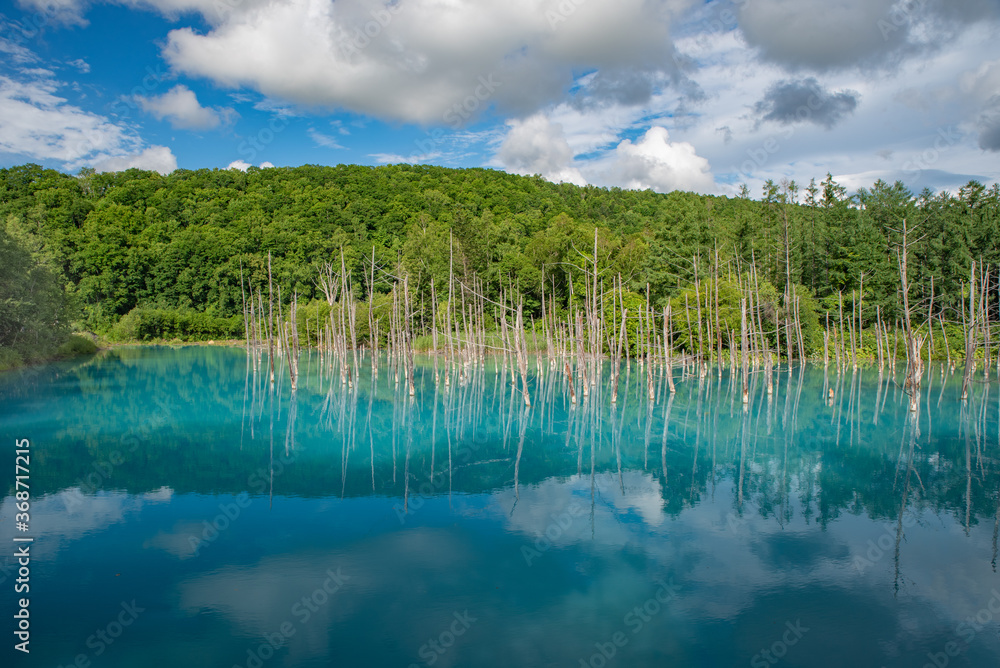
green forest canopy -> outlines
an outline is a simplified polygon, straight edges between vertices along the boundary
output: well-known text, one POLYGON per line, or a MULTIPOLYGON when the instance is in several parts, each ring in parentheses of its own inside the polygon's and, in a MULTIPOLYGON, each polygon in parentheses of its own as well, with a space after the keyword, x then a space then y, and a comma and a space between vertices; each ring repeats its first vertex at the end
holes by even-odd
MULTIPOLYGON (((135 169, 113 174, 85 170, 76 177, 31 164, 0 170, 0 266, 4 266, 0 345, 39 323, 9 319, 26 288, 5 274, 21 272, 3 259, 28 252, 44 273, 63 285, 80 327, 103 334, 136 307, 200 316, 242 335, 241 271, 252 286, 267 286, 267 254, 272 256, 274 279, 286 300, 295 291, 301 303, 318 298, 317 268, 322 262, 346 263, 359 298, 390 289, 389 276, 407 272, 413 291, 429 305, 430 285, 446 286, 450 265, 458 276, 477 275, 492 298, 505 286, 515 286, 538 318, 542 279, 559 306, 569 305, 571 282, 584 279, 573 266, 591 261, 597 228, 598 268, 609 282, 620 273, 627 288, 661 306, 695 279, 696 264, 702 277, 711 276, 717 252, 722 275, 755 262, 762 276, 781 294, 788 280, 810 295, 815 310, 835 309, 839 292, 849 301, 864 279, 864 300, 891 322, 900 314, 896 249, 904 217, 919 240, 910 250, 911 303, 928 304, 933 280, 934 311, 960 321, 959 304, 972 259, 987 264, 995 275, 1000 262, 1000 190, 972 181, 956 193, 909 192, 904 184, 879 182, 850 196, 831 176, 807 186, 768 182, 757 200, 744 187, 739 197, 581 187, 480 168, 454 169, 424 165, 303 167, 236 170, 177 170, 167 176, 135 169), (369 286, 372 254, 379 270, 369 286)), ((65 324, 64 308, 50 304, 36 318, 65 324)))

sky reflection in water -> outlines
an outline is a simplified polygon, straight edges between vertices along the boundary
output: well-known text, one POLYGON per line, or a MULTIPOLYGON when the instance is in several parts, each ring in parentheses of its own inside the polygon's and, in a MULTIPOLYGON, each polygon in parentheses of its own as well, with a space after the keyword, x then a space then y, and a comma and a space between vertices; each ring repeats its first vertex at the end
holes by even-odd
MULTIPOLYGON (((246 353, 235 348, 117 348, 83 364, 64 363, 0 377, 0 424, 5 437, 32 440, 32 653, 28 658, 6 646, 4 665, 71 665, 80 655, 94 666, 696 666, 853 666, 996 665, 1000 655, 1000 582, 996 570, 1000 388, 979 381, 968 404, 959 403, 960 378, 935 371, 926 379, 919 415, 910 415, 897 379, 870 369, 839 377, 818 367, 779 371, 772 397, 756 382, 746 412, 727 375, 678 378, 672 399, 657 368, 657 400, 647 400, 645 368, 623 370, 617 404, 599 385, 572 407, 562 373, 533 367, 530 410, 495 363, 435 385, 433 361, 418 361, 416 395, 412 400, 384 362, 374 386, 366 357, 356 387, 348 387, 313 354, 299 364, 304 375, 293 398, 281 369, 273 394, 264 375, 248 374, 246 353), (139 611, 127 626, 115 626, 130 604, 139 611)), ((12 484, 0 508, 0 541, 12 545, 12 484)), ((12 588, 12 556, 0 574, 12 588)))

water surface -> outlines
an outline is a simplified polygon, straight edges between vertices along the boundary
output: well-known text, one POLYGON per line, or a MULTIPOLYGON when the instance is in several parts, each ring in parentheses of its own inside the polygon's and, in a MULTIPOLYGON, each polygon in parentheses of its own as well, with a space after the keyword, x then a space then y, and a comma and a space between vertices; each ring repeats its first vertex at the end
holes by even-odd
MULTIPOLYGON (((530 374, 531 409, 495 360, 442 380, 430 360, 418 360, 413 398, 383 360, 377 380, 363 357, 356 383, 348 385, 315 354, 302 357, 300 386, 293 394, 280 361, 273 390, 266 374, 249 373, 246 353, 238 348, 116 348, 82 364, 63 363, 0 376, 0 434, 31 440, 31 655, 14 652, 8 630, 3 665, 48 666, 382 666, 993 666, 1000 660, 1000 577, 996 574, 1000 435, 1000 389, 978 378, 969 402, 958 402, 961 379, 935 371, 925 378, 919 413, 909 414, 899 378, 866 369, 840 376, 816 367, 777 370, 771 396, 757 373, 745 409, 726 372, 701 379, 674 369, 678 392, 669 395, 660 368, 653 373, 655 400, 648 399, 647 369, 623 365, 617 403, 600 384, 572 405, 564 374, 534 365, 530 374)), ((0 512, 3 618, 13 613, 15 513, 11 472, 0 512)))

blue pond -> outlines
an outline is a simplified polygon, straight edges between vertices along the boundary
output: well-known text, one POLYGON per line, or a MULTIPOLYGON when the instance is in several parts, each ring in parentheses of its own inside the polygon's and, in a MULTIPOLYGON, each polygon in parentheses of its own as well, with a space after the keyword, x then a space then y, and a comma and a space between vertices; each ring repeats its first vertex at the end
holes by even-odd
POLYGON ((644 667, 649 666, 995 666, 1000 664, 1000 577, 996 572, 1000 489, 1000 389, 978 373, 968 402, 959 401, 961 378, 935 368, 924 378, 919 411, 911 414, 900 376, 867 368, 839 375, 820 366, 776 370, 770 396, 760 373, 754 374, 746 408, 727 370, 700 378, 674 369, 677 393, 669 394, 661 368, 652 370, 653 400, 646 368, 622 366, 616 403, 608 390, 610 371, 573 405, 563 370, 532 362, 530 409, 498 360, 453 370, 446 385, 444 361, 417 359, 414 397, 383 357, 376 379, 366 356, 349 384, 315 352, 301 357, 299 386, 293 394, 280 358, 273 387, 265 370, 255 374, 241 348, 115 348, 90 359, 0 375, 0 424, 8 472, 0 516, 3 666, 187 667, 484 666, 644 667), (15 528, 15 439, 30 439, 30 528, 15 528), (15 537, 31 537, 30 593, 16 594, 15 537), (30 655, 14 650, 17 598, 30 596, 30 655))

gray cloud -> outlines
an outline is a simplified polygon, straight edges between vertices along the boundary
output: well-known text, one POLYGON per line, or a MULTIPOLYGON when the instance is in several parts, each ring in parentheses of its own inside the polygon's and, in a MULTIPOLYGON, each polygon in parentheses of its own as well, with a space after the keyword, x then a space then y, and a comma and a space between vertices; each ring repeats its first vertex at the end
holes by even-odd
POLYGON ((1000 19, 1000 5, 994 0, 841 0, 835 4, 824 0, 755 0, 744 4, 738 14, 739 26, 748 44, 757 48, 763 58, 792 70, 828 71, 858 66, 877 68, 892 67, 905 57, 934 50, 951 41, 968 25, 1000 19))
MULTIPOLYGON (((984 20, 1000 20, 1000 4, 995 0, 933 0, 927 3, 929 10, 943 18, 964 23, 977 23, 984 20)), ((915 1, 911 4, 922 4, 915 1)))
POLYGON ((739 14, 739 25, 748 43, 759 49, 763 58, 793 69, 808 69, 819 71, 848 67, 868 61, 881 61, 906 45, 909 28, 905 21, 900 28, 894 25, 888 17, 895 0, 843 0, 834 11, 826 0, 758 0, 746 4, 739 14), (880 29, 879 21, 890 20, 889 24, 880 29))
POLYGON ((656 95, 669 88, 680 96, 681 104, 702 102, 706 99, 706 93, 692 77, 697 72, 697 65, 693 60, 675 52, 655 60, 636 58, 633 63, 601 68, 581 80, 581 85, 571 89, 567 102, 579 110, 602 109, 614 104, 629 106, 646 104, 656 95))
POLYGON ((995 152, 1000 151, 1000 59, 980 63, 974 70, 967 71, 958 77, 958 86, 961 96, 961 100, 967 111, 969 120, 974 121, 978 132, 978 144, 981 149, 995 152))
MULTIPOLYGON (((505 0, 413 0, 387 5, 383 0, 319 3, 308 0, 258 0, 251 12, 241 5, 215 21, 207 32, 184 26, 169 32, 163 54, 175 72, 206 79, 221 87, 248 88, 310 110, 339 109, 396 121, 464 126, 489 110, 525 116, 565 98, 580 70, 600 72, 593 88, 582 92, 597 104, 643 104, 655 94, 664 80, 677 78, 678 67, 672 56, 670 25, 687 8, 691 0, 561 2, 557 0, 527 0, 513 5, 505 0)), ((159 3, 197 3, 210 19, 214 0, 154 0, 159 3)))
POLYGON ((881 175, 882 179, 890 183, 899 180, 905 183, 908 188, 915 193, 927 187, 934 192, 948 191, 955 192, 970 181, 974 180, 984 183, 989 183, 992 179, 982 174, 977 174, 934 169, 925 169, 914 172, 911 168, 886 172, 881 175))
POLYGON ((852 113, 858 105, 859 94, 854 91, 829 92, 824 89, 814 77, 797 81, 782 81, 773 85, 767 90, 763 99, 755 104, 753 111, 761 116, 760 121, 771 121, 786 125, 802 122, 809 122, 830 129, 844 117, 852 113))
POLYGON ((992 104, 980 117, 978 122, 979 138, 978 144, 981 149, 993 152, 1000 152, 1000 95, 991 100, 992 104))
POLYGON ((609 102, 628 105, 642 104, 648 101, 656 91, 664 84, 663 77, 653 73, 630 70, 602 70, 595 75, 587 89, 588 96, 599 100, 605 103, 609 102))

